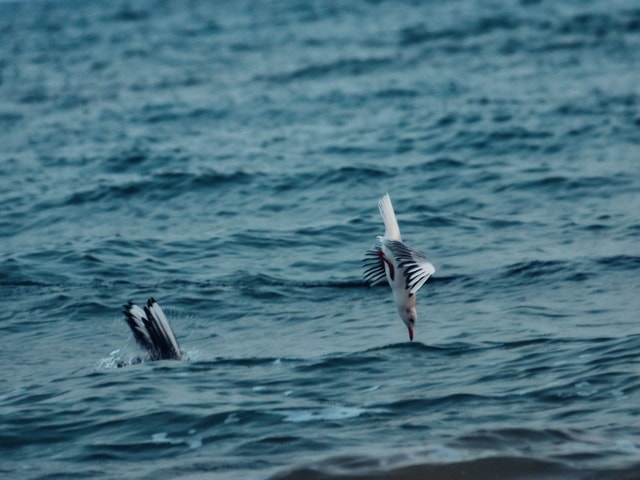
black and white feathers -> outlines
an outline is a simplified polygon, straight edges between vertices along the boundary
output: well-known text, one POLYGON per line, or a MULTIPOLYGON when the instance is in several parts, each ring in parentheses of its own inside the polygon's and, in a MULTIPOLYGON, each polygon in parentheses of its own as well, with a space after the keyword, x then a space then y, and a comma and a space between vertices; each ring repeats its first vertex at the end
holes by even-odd
MULTIPOLYGON (((419 290, 435 271, 432 265, 424 255, 409 247, 400 241, 384 239, 380 239, 381 246, 384 245, 393 255, 394 263, 397 267, 397 270, 402 274, 405 282, 404 288, 411 297, 419 290)), ((382 282, 387 278, 385 267, 385 262, 381 256, 382 249, 379 247, 367 251, 363 261, 365 282, 368 286, 372 286, 382 282)), ((395 272, 392 266, 391 271, 393 277, 395 272)))
POLYGON ((148 360, 154 360, 171 359, 180 360, 183 354, 179 346, 174 333, 164 313, 158 303, 152 297, 147 301, 147 305, 142 308, 132 302, 128 302, 124 307, 123 312, 127 323, 131 329, 136 341, 148 354, 148 360))

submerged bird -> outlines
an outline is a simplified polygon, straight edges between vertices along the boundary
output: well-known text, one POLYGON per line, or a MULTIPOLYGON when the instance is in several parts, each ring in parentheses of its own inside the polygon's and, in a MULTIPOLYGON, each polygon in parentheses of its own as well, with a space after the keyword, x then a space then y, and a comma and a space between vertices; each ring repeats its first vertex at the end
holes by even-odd
POLYGON ((156 360, 169 359, 180 360, 183 356, 173 331, 163 311, 155 299, 151 298, 147 301, 147 305, 142 308, 132 302, 128 302, 124 307, 123 312, 127 323, 131 329, 137 343, 147 352, 148 360, 152 361, 156 360))
POLYGON ((378 243, 374 249, 367 251, 364 261, 364 280, 370 286, 380 283, 386 278, 391 288, 398 311, 402 320, 408 329, 410 340, 413 340, 413 330, 417 321, 416 302, 416 293, 435 271, 434 267, 424 255, 403 244, 394 210, 389 195, 385 194, 378 202, 379 210, 385 226, 385 235, 377 237, 378 243))

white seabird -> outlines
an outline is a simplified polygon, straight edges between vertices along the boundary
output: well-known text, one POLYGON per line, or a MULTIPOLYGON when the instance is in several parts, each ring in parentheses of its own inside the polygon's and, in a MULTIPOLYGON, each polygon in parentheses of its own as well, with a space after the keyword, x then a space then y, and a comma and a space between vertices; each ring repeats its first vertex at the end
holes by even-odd
POLYGON ((435 271, 434 267, 426 257, 402 242, 399 228, 390 197, 387 192, 378 202, 378 207, 385 226, 385 235, 377 237, 378 243, 374 249, 367 251, 364 261, 364 280, 370 286, 380 283, 386 278, 391 288, 398 311, 402 320, 408 329, 410 340, 413 340, 415 324, 417 320, 416 303, 416 293, 435 271))

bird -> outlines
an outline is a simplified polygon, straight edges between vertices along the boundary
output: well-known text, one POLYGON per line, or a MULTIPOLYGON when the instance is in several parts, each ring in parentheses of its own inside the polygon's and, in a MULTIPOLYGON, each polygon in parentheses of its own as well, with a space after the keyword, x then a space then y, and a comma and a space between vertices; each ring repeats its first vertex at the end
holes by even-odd
POLYGON ((135 304, 130 301, 123 306, 123 312, 125 319, 131 330, 137 343, 145 350, 149 361, 164 360, 179 360, 183 358, 183 353, 179 346, 174 333, 164 313, 159 305, 154 298, 149 298, 145 307, 141 307, 135 304))
POLYGON ((376 246, 366 252, 363 262, 365 283, 370 287, 386 280, 390 285, 398 312, 408 330, 410 341, 414 339, 414 328, 417 321, 416 300, 416 293, 435 272, 435 268, 426 256, 403 243, 390 196, 388 192, 378 200, 379 211, 385 226, 385 232, 383 236, 378 236, 376 246))

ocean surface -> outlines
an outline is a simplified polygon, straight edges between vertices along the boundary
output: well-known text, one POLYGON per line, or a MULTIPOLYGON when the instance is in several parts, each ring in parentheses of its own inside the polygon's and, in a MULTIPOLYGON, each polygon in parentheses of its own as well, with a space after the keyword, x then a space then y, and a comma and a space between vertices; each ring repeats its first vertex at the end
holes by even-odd
POLYGON ((0 459, 2 479, 112 478, 234 479, 636 479, 640 477, 640 9, 637 0, 388 1, 0 1, 0 459), (367 289, 362 279, 362 258, 383 230, 376 202, 387 191, 392 197, 405 242, 428 256, 438 270, 417 295, 418 323, 411 343, 386 284, 367 289), (141 353, 123 319, 122 304, 156 298, 170 319, 187 360, 135 363, 141 353))

